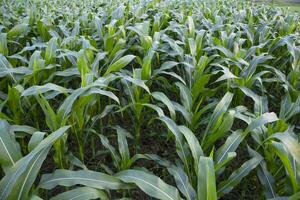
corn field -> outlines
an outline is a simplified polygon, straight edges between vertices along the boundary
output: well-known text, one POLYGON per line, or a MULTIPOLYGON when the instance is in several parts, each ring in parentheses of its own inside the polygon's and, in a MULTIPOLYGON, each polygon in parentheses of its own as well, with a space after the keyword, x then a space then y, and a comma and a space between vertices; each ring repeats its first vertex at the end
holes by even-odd
POLYGON ((300 200, 300 59, 299 14, 271 6, 255 4, 251 1, 233 0, 200 1, 186 0, 118 0, 114 1, 96 0, 1 0, 0 8, 0 200, 86 200, 90 199, 137 200, 157 199, 168 200, 264 199, 283 200, 300 200))

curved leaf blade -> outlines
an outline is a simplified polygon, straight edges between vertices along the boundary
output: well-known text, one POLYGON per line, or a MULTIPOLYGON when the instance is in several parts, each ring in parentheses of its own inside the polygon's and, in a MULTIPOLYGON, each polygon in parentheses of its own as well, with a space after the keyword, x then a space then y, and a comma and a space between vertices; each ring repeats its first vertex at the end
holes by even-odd
POLYGON ((147 194, 153 197, 164 200, 178 200, 182 198, 180 198, 178 190, 172 186, 167 184, 158 177, 156 176, 143 171, 137 170, 126 170, 118 173, 114 176, 119 178, 123 181, 129 183, 133 183, 135 184, 142 190, 147 194))

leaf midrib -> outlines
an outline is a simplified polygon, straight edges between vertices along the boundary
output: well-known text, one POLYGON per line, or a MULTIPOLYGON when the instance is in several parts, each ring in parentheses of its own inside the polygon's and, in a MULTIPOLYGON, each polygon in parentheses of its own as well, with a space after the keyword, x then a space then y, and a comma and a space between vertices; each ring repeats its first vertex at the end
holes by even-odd
POLYGON ((6 146, 4 142, 0 136, 0 140, 4 147, 5 151, 6 151, 9 158, 12 163, 13 166, 15 163, 8 150, 6 147, 6 146))

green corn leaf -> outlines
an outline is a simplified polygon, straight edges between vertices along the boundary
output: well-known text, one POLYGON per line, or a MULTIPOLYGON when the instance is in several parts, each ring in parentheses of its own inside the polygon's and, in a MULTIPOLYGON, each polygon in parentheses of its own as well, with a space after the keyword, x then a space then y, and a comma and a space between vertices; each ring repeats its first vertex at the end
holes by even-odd
POLYGON ((218 175, 219 175, 224 171, 224 167, 237 156, 237 153, 235 152, 230 152, 228 153, 227 153, 223 159, 222 160, 222 161, 215 164, 215 170, 217 174, 218 175))
POLYGON ((25 199, 28 197, 31 187, 36 179, 41 166, 45 159, 51 147, 47 147, 49 148, 45 148, 39 152, 33 157, 31 161, 28 162, 28 167, 20 177, 18 177, 17 181, 12 190, 12 191, 7 199, 10 200, 20 200, 25 199), (19 191, 16 194, 15 191, 19 191))
POLYGON ((114 47, 110 53, 110 57, 109 55, 110 60, 122 49, 125 47, 126 43, 126 42, 125 40, 121 38, 122 39, 119 39, 117 43, 116 43, 114 47))
POLYGON ((160 101, 166 105, 170 113, 171 118, 174 119, 176 118, 176 115, 174 106, 167 96, 164 93, 160 92, 152 92, 152 94, 153 98, 159 101, 160 101))
POLYGON ((124 162, 124 167, 127 167, 128 164, 130 164, 130 154, 127 141, 126 136, 130 135, 126 130, 118 126, 116 126, 115 129, 117 130, 118 140, 119 152, 123 162, 124 162))
MULTIPOLYGON (((9 65, 6 65, 9 67, 0 68, 0 77, 9 77, 15 82, 16 82, 24 78, 24 76, 28 75, 32 73, 32 70, 27 67, 22 67, 12 68, 9 63, 4 62, 9 65)), ((0 60, 0 65, 3 65, 3 62, 2 64, 0 60)))
POLYGON ((162 71, 158 73, 155 75, 164 74, 168 75, 172 77, 173 77, 185 85, 186 85, 186 83, 181 76, 180 76, 174 72, 173 72, 162 71))
POLYGON ((41 51, 38 50, 34 51, 34 52, 30 58, 29 63, 29 68, 33 70, 33 73, 36 73, 45 68, 44 61, 41 56, 41 51))
POLYGON ((188 163, 187 152, 185 151, 183 138, 179 128, 175 122, 169 118, 165 116, 162 116, 158 118, 158 119, 165 123, 165 124, 171 132, 175 137, 176 141, 176 148, 178 149, 177 152, 180 157, 182 160, 186 168, 188 168, 188 163))
POLYGON ((147 194, 152 197, 164 200, 178 200, 182 198, 180 198, 178 190, 174 187, 165 183, 165 182, 158 177, 149 173, 143 171, 137 170, 126 170, 118 173, 114 176, 116 177, 127 183, 133 183, 135 184, 142 190, 147 194))
POLYGON ((16 78, 15 77, 11 71, 9 71, 13 68, 12 66, 8 61, 5 56, 4 57, 1 53, 0 55, 0 73, 5 73, 5 75, 9 75, 11 79, 15 82, 17 82, 16 78))
POLYGON ((58 169, 52 174, 44 174, 41 179, 39 186, 41 188, 50 190, 58 185, 70 187, 71 186, 78 185, 82 185, 98 189, 113 189, 111 190, 120 189, 129 189, 133 186, 124 183, 117 178, 103 173, 87 170, 72 171, 68 170, 58 169))
POLYGON ((165 116, 163 110, 159 107, 153 104, 142 104, 142 105, 150 108, 154 110, 155 110, 159 117, 164 116, 165 116))
POLYGON ((11 167, 14 166, 17 161, 22 157, 21 152, 18 147, 12 139, 10 134, 9 133, 10 125, 4 120, 0 120, 0 162, 1 166, 5 171, 11 167))
POLYGON ((8 55, 9 49, 8 51, 7 42, 7 34, 5 33, 1 33, 0 36, 0 54, 4 55, 4 56, 8 55))
POLYGON ((179 82, 175 82, 176 86, 180 89, 180 95, 181 101, 185 108, 189 111, 192 109, 192 97, 189 89, 183 84, 179 82))
POLYGON ((52 130, 56 130, 59 126, 59 122, 56 114, 52 107, 50 105, 48 101, 41 95, 37 96, 36 97, 36 98, 43 111, 45 115, 46 121, 47 126, 52 130))
MULTIPOLYGON (((257 174, 259 179, 263 186, 265 190, 264 192, 267 199, 274 198, 278 197, 277 196, 275 189, 274 190, 275 179, 268 170, 267 168, 267 164, 264 159, 260 163, 258 168, 257 169, 257 174)), ((251 156, 258 156, 262 157, 259 153, 249 147, 248 146, 248 150, 251 156)))
POLYGON ((272 56, 267 56, 269 55, 261 54, 263 55, 255 56, 250 62, 249 67, 246 68, 242 73, 242 75, 248 78, 249 77, 250 77, 255 73, 257 66, 273 58, 272 56))
POLYGON ((57 38, 52 38, 48 43, 45 53, 45 64, 47 65, 51 63, 55 63, 56 56, 57 44, 57 38))
POLYGON ((60 94, 67 94, 73 91, 74 90, 67 89, 58 85, 51 83, 47 83, 47 84, 39 86, 37 85, 30 87, 26 89, 22 92, 22 96, 32 96, 30 95, 36 96, 42 94, 44 95, 46 99, 51 99, 60 94))
POLYGON ((76 200, 87 200, 94 199, 109 200, 109 198, 105 192, 101 190, 88 187, 80 187, 66 192, 64 192, 53 197, 49 200, 76 200))
POLYGON ((150 91, 148 87, 145 83, 145 81, 139 79, 135 79, 131 77, 122 75, 120 75, 121 77, 127 81, 131 82, 133 84, 138 86, 142 88, 148 93, 150 94, 150 91))
POLYGON ((81 86, 84 87, 88 85, 88 82, 87 77, 91 69, 91 68, 88 57, 88 50, 80 50, 78 54, 77 63, 78 71, 80 72, 81 76, 81 86))
POLYGON ((97 53, 93 63, 92 63, 91 67, 93 72, 97 73, 99 66, 99 62, 105 58, 107 54, 107 52, 100 52, 102 53, 97 53))
POLYGON ((119 103, 119 101, 118 97, 114 94, 112 92, 103 90, 96 87, 90 86, 86 87, 82 87, 77 89, 73 91, 71 95, 68 96, 61 105, 58 110, 58 116, 59 116, 61 120, 65 120, 68 116, 71 111, 74 104, 77 99, 81 96, 86 96, 94 94, 98 94, 106 96, 110 98, 111 98, 119 103))
POLYGON ((212 48, 218 50, 221 52, 228 58, 234 58, 235 57, 233 53, 228 49, 222 46, 216 46, 212 48))
POLYGON ((112 156, 114 162, 117 168, 120 168, 120 161, 121 161, 120 157, 116 152, 115 148, 111 145, 108 139, 108 138, 103 135, 99 135, 102 145, 109 150, 112 156))
POLYGON ((192 123, 192 112, 191 114, 188 110, 187 111, 185 107, 180 104, 176 102, 172 101, 173 104, 176 111, 180 112, 183 116, 186 121, 190 124, 192 123))
POLYGON ((109 97, 110 98, 117 102, 119 105, 120 101, 119 103, 119 98, 113 93, 109 91, 104 90, 94 87, 92 87, 90 88, 81 95, 83 96, 87 96, 93 94, 97 94, 109 97))
POLYGON ((172 166, 167 168, 170 174, 174 177, 176 184, 181 193, 189 200, 197 199, 196 198, 196 193, 194 189, 190 183, 188 177, 184 171, 181 167, 172 166))
POLYGON ((11 125, 9 129, 9 131, 10 133, 16 135, 17 137, 18 133, 19 132, 21 132, 26 133, 30 135, 32 135, 35 131, 36 133, 37 129, 33 127, 24 125, 11 125))
POLYGON ((37 131, 38 132, 34 132, 32 135, 28 144, 28 150, 31 151, 43 140, 46 133, 37 131))
POLYGON ((289 197, 289 200, 297 200, 299 198, 300 192, 298 192, 294 194, 289 197))
POLYGON ((201 156, 199 160, 198 169, 197 186, 198 196, 198 200, 217 200, 216 184, 215 175, 214 164, 212 158, 205 157, 201 156))
POLYGON ((208 125, 207 128, 208 126, 207 130, 213 126, 217 121, 220 116, 225 112, 226 112, 230 104, 233 97, 233 94, 228 92, 225 95, 217 105, 216 108, 215 108, 208 125))
POLYGON ((31 196, 29 199, 32 200, 43 200, 43 199, 36 195, 31 196))
POLYGON ((200 94, 205 89, 206 83, 207 85, 209 81, 211 76, 210 74, 207 74, 203 75, 197 78, 197 79, 193 85, 191 92, 193 97, 193 99, 197 100, 200 94))
POLYGON ((289 133, 275 133, 277 134, 273 134, 269 139, 277 139, 281 141, 284 145, 285 147, 297 162, 300 164, 300 147, 299 142, 292 137, 289 133))
POLYGON ((194 22, 192 16, 188 16, 188 25, 190 37, 194 38, 195 36, 195 27, 194 22))
POLYGON ((286 120, 285 121, 289 120, 293 116, 299 113, 300 113, 300 95, 295 102, 292 102, 291 97, 288 95, 286 95, 281 102, 279 118, 282 119, 286 120))
POLYGON ((56 141, 69 129, 69 126, 65 126, 52 133, 47 137, 36 147, 26 156, 17 161, 7 172, 7 174, 1 179, 0 184, 0 199, 12 199, 16 200, 27 199, 31 187, 35 180, 40 168, 48 153, 51 147, 54 143, 56 141))
POLYGON ((222 71, 223 75, 218 78, 215 82, 219 82, 225 80, 239 78, 233 74, 228 68, 219 64, 213 64, 216 66, 221 68, 223 69, 219 71, 222 71))
POLYGON ((177 186, 181 193, 189 200, 197 199, 196 198, 196 193, 194 189, 189 181, 189 179, 186 173, 183 169, 182 167, 173 165, 168 161, 162 158, 155 154, 146 154, 140 155, 142 154, 136 154, 136 159, 140 159, 141 158, 145 159, 152 160, 164 167, 166 167, 169 173, 173 176, 177 186))
POLYGON ((257 113, 261 114, 267 112, 268 110, 267 106, 263 106, 265 105, 265 101, 268 101, 263 98, 263 97, 258 95, 248 88, 243 86, 239 86, 239 87, 244 94, 251 98, 254 102, 254 112, 257 113))
POLYGON ((70 165, 76 166, 82 169, 87 170, 88 170, 87 168, 81 160, 80 160, 71 153, 68 155, 67 156, 67 160, 72 164, 70 165))
POLYGON ((218 186, 218 197, 220 197, 227 193, 229 193, 236 185, 240 183, 243 178, 248 175, 251 171, 257 167, 262 160, 262 158, 260 157, 255 157, 247 161, 238 169, 232 173, 228 179, 228 180, 221 182, 218 186))
POLYGON ((296 191, 299 189, 299 183, 296 178, 296 171, 294 171, 293 165, 291 162, 289 154, 284 145, 281 143, 273 141, 271 141, 271 146, 273 149, 275 153, 280 159, 282 163, 285 168, 290 179, 293 187, 293 190, 296 191))
POLYGON ((207 136, 209 132, 213 127, 219 120, 219 118, 223 116, 223 115, 227 110, 232 100, 233 96, 233 94, 229 92, 228 91, 217 105, 215 108, 213 113, 206 128, 201 144, 203 145, 204 141, 205 143, 206 136, 207 136))
POLYGON ((77 98, 84 93, 87 89, 88 88, 80 88, 72 92, 72 94, 67 97, 61 105, 58 110, 58 115, 59 115, 61 120, 64 120, 68 115, 71 111, 73 105, 77 98))
POLYGON ((129 64, 129 63, 136 57, 132 55, 128 55, 126 56, 125 56, 121 58, 109 66, 107 70, 104 74, 104 76, 106 76, 112 72, 118 71, 120 70, 129 64))
POLYGON ((161 65, 159 69, 155 70, 154 74, 155 73, 159 73, 159 72, 171 69, 178 65, 180 63, 173 61, 167 61, 165 62, 161 65))
POLYGON ((206 142, 206 147, 208 147, 212 145, 217 140, 221 138, 227 134, 231 129, 234 121, 234 112, 230 111, 224 115, 223 120, 219 127, 218 127, 216 131, 209 135, 208 136, 206 142))
POLYGON ((188 42, 191 55, 194 57, 195 57, 196 53, 196 47, 195 40, 192 38, 188 38, 188 42))
POLYGON ((225 144, 224 144, 217 150, 216 155, 216 163, 217 165, 224 162, 227 158, 229 153, 231 153, 235 152, 237 148, 238 148, 240 144, 244 139, 246 137, 247 133, 243 132, 240 130, 233 132, 226 140, 225 144))
POLYGON ((268 123, 270 123, 274 122, 278 120, 277 115, 275 113, 271 112, 272 113, 265 113, 260 116, 252 121, 248 126, 246 130, 246 132, 251 131, 264 125, 268 123))
POLYGON ((191 130, 184 126, 180 126, 178 127, 181 132, 184 136, 188 144, 194 160, 195 170, 197 173, 198 171, 198 161, 200 157, 200 156, 204 156, 203 151, 198 141, 198 140, 194 134, 191 130))
POLYGON ((147 80, 151 77, 152 71, 151 67, 152 59, 155 53, 156 52, 150 49, 146 56, 145 56, 143 60, 142 69, 141 76, 142 80, 147 80))
POLYGON ((7 34, 7 36, 9 39, 21 36, 21 35, 25 35, 27 32, 29 28, 28 29, 29 25, 27 24, 18 24, 14 26, 7 34))

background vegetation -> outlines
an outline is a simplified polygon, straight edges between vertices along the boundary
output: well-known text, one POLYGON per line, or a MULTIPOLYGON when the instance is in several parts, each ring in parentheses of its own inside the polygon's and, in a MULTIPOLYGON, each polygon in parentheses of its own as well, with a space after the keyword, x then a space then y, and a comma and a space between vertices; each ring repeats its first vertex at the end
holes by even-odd
POLYGON ((274 6, 278 6, 282 8, 286 8, 291 11, 298 11, 296 12, 300 11, 300 1, 298 0, 278 0, 271 2, 274 6))

